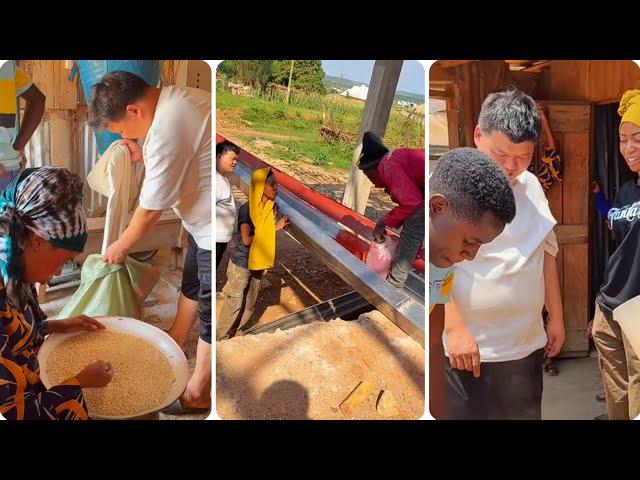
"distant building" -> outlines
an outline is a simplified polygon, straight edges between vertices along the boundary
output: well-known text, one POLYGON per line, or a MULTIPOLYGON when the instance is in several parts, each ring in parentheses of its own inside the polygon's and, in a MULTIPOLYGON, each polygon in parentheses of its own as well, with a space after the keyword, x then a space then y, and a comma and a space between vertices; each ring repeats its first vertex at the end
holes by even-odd
POLYGON ((396 103, 400 106, 406 108, 413 108, 417 106, 417 104, 413 102, 403 101, 404 100, 400 100, 396 103))
POLYGON ((360 99, 361 100, 366 100, 368 93, 369 88, 365 85, 361 85, 359 86, 354 86, 342 92, 341 95, 343 96, 360 99))

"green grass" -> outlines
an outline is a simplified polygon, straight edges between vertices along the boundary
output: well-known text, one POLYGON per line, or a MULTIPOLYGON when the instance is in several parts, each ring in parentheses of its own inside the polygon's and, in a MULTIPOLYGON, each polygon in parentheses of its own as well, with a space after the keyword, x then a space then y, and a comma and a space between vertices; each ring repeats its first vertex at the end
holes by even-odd
MULTIPOLYGON (((218 111, 239 111, 241 122, 237 127, 268 133, 287 135, 296 138, 291 140, 267 139, 274 145, 273 150, 268 152, 271 156, 288 161, 309 161, 316 165, 343 170, 350 170, 354 145, 348 142, 329 143, 320 136, 320 129, 323 124, 323 111, 326 120, 335 128, 357 135, 365 103, 332 95, 306 94, 292 95, 290 105, 284 103, 283 92, 278 91, 258 97, 249 97, 232 95, 223 89, 219 89, 216 94, 218 111)), ((390 148, 405 146, 424 148, 424 126, 416 122, 408 121, 395 111, 391 112, 384 143, 390 148)))
POLYGON ((349 170, 352 162, 353 147, 349 145, 335 144, 319 141, 311 139, 298 141, 284 140, 273 140, 272 143, 279 146, 278 153, 278 157, 283 160, 294 161, 299 161, 304 157, 309 160, 315 165, 344 170, 349 170))

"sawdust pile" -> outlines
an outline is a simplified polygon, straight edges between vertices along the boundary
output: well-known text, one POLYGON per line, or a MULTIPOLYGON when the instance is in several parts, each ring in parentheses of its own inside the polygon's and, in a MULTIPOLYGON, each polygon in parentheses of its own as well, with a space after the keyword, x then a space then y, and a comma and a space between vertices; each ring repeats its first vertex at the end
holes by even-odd
POLYGON ((334 320, 329 322, 316 322, 287 330, 239 337, 217 343, 217 413, 223 419, 416 419, 422 416, 424 409, 425 354, 422 348, 379 312, 371 312, 353 321, 334 320), (338 406, 363 379, 371 383, 373 392, 350 414, 345 415, 338 406), (382 391, 390 392, 397 403, 399 414, 391 417, 376 410, 376 403, 382 391))

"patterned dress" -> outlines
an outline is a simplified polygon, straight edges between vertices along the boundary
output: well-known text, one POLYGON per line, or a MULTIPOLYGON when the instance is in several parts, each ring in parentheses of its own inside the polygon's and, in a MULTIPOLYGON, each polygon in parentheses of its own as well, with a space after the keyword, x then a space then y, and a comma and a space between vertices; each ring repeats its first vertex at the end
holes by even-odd
POLYGON ((8 304, 4 285, 0 283, 0 414, 9 420, 24 420, 37 419, 84 420, 88 419, 87 409, 79 382, 74 378, 47 390, 40 380, 37 353, 44 340, 47 327, 46 316, 40 308, 32 309, 29 305, 22 312, 8 304))

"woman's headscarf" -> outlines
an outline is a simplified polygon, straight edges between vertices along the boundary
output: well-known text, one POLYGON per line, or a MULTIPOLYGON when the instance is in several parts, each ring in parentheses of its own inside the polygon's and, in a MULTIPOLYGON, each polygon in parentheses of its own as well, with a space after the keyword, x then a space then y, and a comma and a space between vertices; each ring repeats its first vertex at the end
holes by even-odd
POLYGON ((23 282, 23 253, 30 231, 57 247, 78 252, 83 251, 87 238, 87 223, 82 205, 83 185, 79 177, 62 168, 42 167, 25 170, 9 184, 0 196, 0 273, 7 292, 7 299, 12 306, 22 309, 28 304, 37 305, 37 297, 32 286, 23 282))
POLYGON ((254 236, 249 251, 248 266, 249 270, 262 270, 273 267, 275 259, 275 247, 276 235, 275 222, 274 201, 269 199, 263 206, 261 202, 267 177, 271 168, 262 168, 254 171, 251 178, 251 182, 249 190, 249 214, 255 230, 254 236))
POLYGON ((621 117, 621 123, 626 122, 630 122, 640 127, 640 90, 628 90, 623 95, 620 102, 618 113, 621 117))

